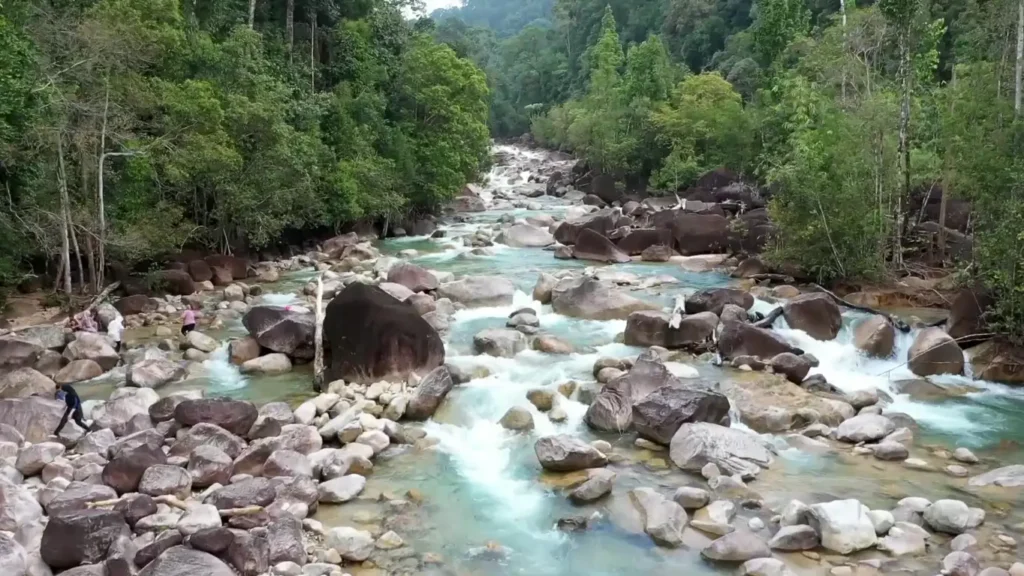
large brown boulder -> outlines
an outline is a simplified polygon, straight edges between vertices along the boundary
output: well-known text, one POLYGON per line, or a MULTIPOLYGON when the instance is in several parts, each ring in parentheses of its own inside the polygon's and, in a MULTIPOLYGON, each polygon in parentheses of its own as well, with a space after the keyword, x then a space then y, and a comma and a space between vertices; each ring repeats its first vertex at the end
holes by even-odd
POLYGON ((854 327, 854 344, 856 348, 868 356, 876 358, 890 358, 894 353, 896 333, 895 329, 887 319, 878 315, 874 315, 860 320, 854 327))
POLYGON ((45 350, 44 346, 36 340, 13 336, 0 337, 0 371, 12 370, 22 368, 30 368, 36 363, 45 350))
POLYGON ((647 249, 653 246, 666 246, 671 247, 673 244, 673 238, 671 230, 663 228, 646 228, 632 230, 629 234, 617 242, 618 248, 628 255, 638 255, 643 253, 647 249))
POLYGON ((25 398, 35 395, 51 398, 56 390, 56 384, 50 378, 31 368, 21 368, 16 370, 0 375, 0 399, 11 398, 25 398))
POLYGON ((720 319, 712 312, 704 312, 683 317, 678 328, 670 328, 671 314, 659 311, 638 311, 629 315, 625 330, 624 341, 626 345, 644 347, 659 346, 671 349, 680 348, 704 342, 712 338, 720 319))
POLYGON ((435 290, 440 286, 436 276, 427 270, 417 265, 404 262, 400 262, 392 267, 388 273, 387 282, 401 285, 407 288, 413 292, 425 292, 435 290))
POLYGON ((114 303, 114 308, 124 316, 140 314, 156 311, 158 307, 157 302, 148 296, 143 294, 137 294, 122 298, 114 303))
POLYGON ((631 429, 634 405, 656 390, 664 386, 677 387, 681 386, 680 381, 667 369, 654 352, 648 351, 640 356, 628 372, 605 385, 588 408, 584 420, 593 429, 609 432, 623 432, 631 429))
POLYGON ((723 310, 726 305, 733 304, 745 310, 752 308, 754 303, 754 297, 749 293, 739 289, 731 288, 710 288, 695 293, 685 299, 685 313, 690 314, 697 314, 703 312, 711 312, 718 316, 722 315, 723 310))
POLYGON ((213 273, 209 264, 204 260, 193 260, 188 265, 188 271, 192 278, 196 282, 201 282, 212 281, 213 277, 213 273))
POLYGON ((954 339, 941 329, 932 327, 922 330, 916 337, 908 353, 908 366, 914 374, 922 377, 940 374, 963 374, 965 362, 963 352, 954 339))
POLYGON ((258 411, 254 403, 224 398, 204 398, 200 399, 188 399, 178 404, 174 410, 174 419, 183 426, 194 426, 200 423, 214 424, 237 436, 245 436, 248 432, 258 417, 258 411))
POLYGON ((143 474, 148 467, 166 464, 167 459, 166 455, 160 447, 152 443, 145 443, 119 450, 109 462, 105 465, 101 475, 103 483, 113 488, 120 494, 136 492, 143 474))
POLYGON ((802 330, 815 339, 825 341, 832 340, 837 336, 842 325, 842 316, 839 307, 831 297, 822 293, 809 293, 798 296, 787 301, 783 306, 783 316, 790 328, 802 330))
POLYGON ((255 306, 246 313, 242 320, 243 324, 251 336, 264 348, 273 352, 282 353, 294 358, 311 359, 314 353, 315 315, 310 312, 291 310, 284 307, 270 306, 255 306))
POLYGON ((350 232, 329 239, 323 243, 322 251, 333 258, 340 258, 345 249, 359 243, 358 235, 354 232, 350 232))
POLYGON ((608 460, 606 456, 590 445, 576 438, 567 435, 544 436, 535 443, 535 453, 542 467, 546 470, 554 472, 570 472, 606 466, 608 460))
POLYGON ((75 339, 68 344, 63 353, 64 357, 69 361, 82 360, 91 360, 95 362, 105 371, 111 370, 120 362, 120 355, 111 347, 111 342, 105 334, 82 332, 78 332, 75 339))
POLYGON ((984 314, 993 303, 990 296, 980 289, 964 289, 957 293, 951 305, 947 326, 947 332, 952 338, 957 339, 972 335, 986 332, 984 314))
POLYGON ((404 378, 413 372, 427 372, 443 364, 445 356, 444 345, 436 330, 419 315, 411 304, 398 301, 379 288, 354 282, 347 287, 328 305, 324 322, 325 345, 330 351, 329 380, 343 378, 348 381, 361 380, 377 381, 388 378, 404 378))
POLYGON ((593 278, 587 278, 580 280, 570 280, 561 282, 552 290, 552 307, 554 312, 567 316, 595 320, 608 320, 625 319, 634 312, 644 310, 658 310, 658 306, 638 299, 593 278))
POLYGON ((52 394, 47 397, 32 397, 0 400, 0 424, 9 425, 20 433, 26 441, 36 443, 45 441, 57 427, 66 407, 63 402, 54 400, 52 394))
POLYGON ((722 394, 702 387, 663 386, 632 405, 632 424, 640 436, 666 446, 682 424, 694 422, 709 422, 726 426, 730 425, 730 403, 728 398, 722 394))
POLYGON ((1024 348, 1003 340, 994 340, 985 343, 971 350, 971 361, 974 377, 978 379, 1010 384, 1024 384, 1024 348))
POLYGON ((248 277, 249 263, 246 259, 227 255, 211 255, 204 258, 211 268, 221 268, 227 270, 234 280, 243 280, 248 277))
POLYGON ((788 352, 800 355, 802 351, 785 342, 780 336, 770 330, 756 327, 750 324, 734 321, 723 321, 721 330, 718 337, 719 354, 726 360, 742 356, 750 356, 763 359, 770 359, 780 354, 788 352))
POLYGON ((630 256, 621 250, 607 238, 589 229, 584 229, 578 234, 573 251, 574 257, 578 259, 609 263, 627 263, 631 261, 630 256))
POLYGON ((555 240, 562 244, 567 245, 575 244, 579 235, 582 230, 589 229, 605 237, 614 230, 622 226, 623 221, 629 222, 628 217, 623 217, 617 209, 607 209, 597 211, 575 219, 565 221, 555 230, 554 235, 555 240))
POLYGON ((422 380, 408 403, 404 416, 410 420, 425 420, 430 418, 436 411, 446 396, 455 385, 448 367, 443 365, 436 368, 422 380))
POLYGON ((96 378, 103 374, 103 369, 93 360, 84 359, 72 361, 61 369, 54 377, 54 381, 58 384, 72 384, 96 378))
POLYGON ((196 287, 192 278, 189 273, 182 270, 164 270, 153 273, 149 277, 149 287, 151 291, 156 294, 167 294, 179 296, 185 296, 190 295, 196 292, 196 287))
POLYGON ((59 570, 73 568, 82 564, 99 563, 106 559, 109 552, 113 550, 119 539, 128 539, 132 534, 121 513, 113 510, 85 510, 83 511, 71 512, 51 517, 43 532, 40 547, 40 551, 43 561, 52 568, 59 570))
POLYGON ((729 221, 723 216, 711 214, 695 214, 679 211, 672 220, 670 227, 677 251, 684 256, 706 254, 724 253, 728 252, 730 244, 730 234, 729 221))

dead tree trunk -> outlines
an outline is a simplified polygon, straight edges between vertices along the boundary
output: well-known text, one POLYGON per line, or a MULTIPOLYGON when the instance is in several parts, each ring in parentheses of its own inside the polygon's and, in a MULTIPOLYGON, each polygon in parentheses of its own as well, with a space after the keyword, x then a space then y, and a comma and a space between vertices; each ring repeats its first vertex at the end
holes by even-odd
POLYGON ((911 67, 909 24, 900 33, 899 45, 900 49, 900 76, 902 96, 899 125, 899 157, 898 161, 900 188, 896 204, 896 226, 894 232, 894 247, 893 262, 898 266, 902 266, 902 236, 904 232, 904 203, 909 201, 911 176, 910 169, 910 150, 911 78, 912 74, 911 67))
MULTIPOLYGON (((951 141, 947 141, 943 175, 942 195, 940 201, 939 226, 938 237, 939 261, 944 267, 946 254, 946 243, 947 239, 946 228, 946 223, 948 208, 948 201, 950 190, 952 185, 953 165, 952 145, 951 141)), ((955 114, 956 82, 956 65, 954 61, 952 71, 951 88, 953 95, 950 106, 951 110, 951 116, 955 114)))
POLYGON ((286 41, 290 60, 292 57, 292 53, 294 41, 294 8, 295 0, 287 0, 286 7, 286 41))
POLYGON ((72 291, 72 281, 70 265, 69 215, 70 213, 64 159, 64 153, 62 139, 62 135, 58 133, 57 138, 58 172, 57 176, 59 188, 61 207, 60 221, 61 233, 61 251, 63 283, 63 288, 66 295, 70 296, 72 291))
POLYGON ((1017 39, 1016 54, 1015 87, 1015 114, 1019 117, 1022 107, 1022 91, 1024 91, 1024 0, 1019 0, 1018 7, 1017 39))
POLYGON ((249 0, 248 22, 248 26, 250 30, 254 29, 254 23, 256 4, 256 0, 249 0))
POLYGON ((324 314, 322 306, 323 296, 323 274, 318 274, 315 308, 315 330, 314 343, 315 347, 314 366, 314 390, 318 392, 323 389, 324 371, 323 330, 324 314))

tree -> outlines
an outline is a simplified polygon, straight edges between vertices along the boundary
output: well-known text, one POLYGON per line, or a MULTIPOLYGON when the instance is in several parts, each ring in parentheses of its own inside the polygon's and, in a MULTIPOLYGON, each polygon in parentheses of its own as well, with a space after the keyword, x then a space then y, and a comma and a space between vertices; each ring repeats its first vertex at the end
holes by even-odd
POLYGON ((793 40, 805 34, 809 27, 810 17, 803 0, 760 0, 757 4, 757 14, 753 27, 754 43, 764 65, 771 65, 793 40))

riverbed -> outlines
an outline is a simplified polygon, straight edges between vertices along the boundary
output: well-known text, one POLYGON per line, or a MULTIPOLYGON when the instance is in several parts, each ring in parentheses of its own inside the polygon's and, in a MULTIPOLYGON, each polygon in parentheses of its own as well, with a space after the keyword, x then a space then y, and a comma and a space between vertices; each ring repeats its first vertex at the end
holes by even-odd
MULTIPOLYGON (((531 299, 539 273, 590 266, 577 260, 556 260, 549 250, 494 246, 480 252, 463 245, 462 237, 503 219, 545 214, 561 218, 571 202, 542 196, 532 210, 505 201, 528 184, 537 162, 555 163, 546 153, 499 145, 503 162, 492 170, 481 195, 494 209, 443 224, 444 238, 413 237, 384 241, 378 247, 386 254, 417 252, 410 260, 428 269, 460 275, 500 275, 513 281, 519 290, 511 306, 468 309, 456 312, 446 342, 447 361, 481 377, 454 389, 434 419, 423 426, 434 446, 395 448, 380 456, 369 479, 366 494, 406 499, 411 492, 424 502, 414 515, 402 515, 395 530, 419 553, 437 553, 444 559, 427 573, 542 576, 646 574, 725 574, 735 569, 703 562, 698 552, 713 538, 688 527, 681 549, 657 548, 639 525, 625 492, 634 487, 650 487, 669 492, 681 486, 706 486, 703 478, 676 470, 666 453, 635 448, 633 433, 620 436, 593 433, 582 421, 587 407, 574 398, 560 402, 568 419, 556 424, 526 399, 528 389, 554 389, 569 381, 593 385, 593 363, 601 357, 635 357, 644 350, 620 344, 625 321, 590 321, 564 317, 531 299), (543 474, 532 449, 539 436, 564 432, 588 441, 603 440, 612 443, 612 468, 618 475, 612 497, 590 506, 573 506, 566 497, 558 479, 543 474), (527 350, 510 359, 473 355, 472 336, 484 329, 503 327, 511 311, 530 306, 538 312, 541 331, 572 343, 577 353, 560 357, 527 350), (531 410, 536 428, 524 434, 505 430, 497 422, 512 405, 531 410), (556 529, 557 520, 568 517, 589 518, 588 530, 568 533, 556 529)), ((900 334, 894 360, 874 360, 863 357, 852 345, 852 325, 862 314, 847 311, 839 338, 822 343, 777 321, 775 327, 787 340, 821 360, 816 372, 847 393, 875 387, 893 399, 885 411, 909 414, 918 424, 911 455, 931 463, 937 471, 918 471, 839 448, 824 453, 793 448, 782 435, 770 438, 781 451, 774 465, 748 486, 766 503, 762 509, 740 509, 735 525, 756 517, 767 524, 774 512, 795 497, 807 503, 855 497, 873 509, 891 509, 903 496, 956 497, 989 513, 983 530, 1015 533, 1023 519, 1017 503, 999 494, 980 495, 965 489, 968 479, 946 476, 942 451, 968 446, 983 460, 971 473, 1024 462, 1019 446, 1024 439, 1024 391, 962 377, 937 377, 906 395, 900 382, 915 379, 903 363, 914 334, 900 334)), ((172 386, 205 389, 208 395, 226 395, 261 403, 282 400, 295 404, 313 395, 310 370, 300 367, 284 376, 248 378, 229 364, 223 349, 206 362, 205 376, 172 386)), ((614 270, 645 278, 665 276, 657 288, 633 290, 632 295, 669 308, 676 297, 704 288, 737 283, 722 271, 690 272, 673 263, 633 263, 614 266, 614 270)), ((316 517, 327 526, 381 522, 378 503, 365 498, 340 507, 322 506, 316 517)), ((264 302, 287 303, 313 273, 290 273, 263 296, 264 302)), ((690 358, 687 362, 703 379, 723 381, 740 376, 740 372, 716 366, 707 358, 690 358)), ((782 556, 797 574, 825 574, 829 565, 796 553, 782 556)), ((936 554, 903 565, 910 573, 935 574, 936 554)), ((223 339, 245 334, 240 323, 228 323, 216 337, 223 339)), ((755 310, 770 311, 775 304, 758 300, 755 310)), ((886 558, 873 550, 857 558, 886 558)))

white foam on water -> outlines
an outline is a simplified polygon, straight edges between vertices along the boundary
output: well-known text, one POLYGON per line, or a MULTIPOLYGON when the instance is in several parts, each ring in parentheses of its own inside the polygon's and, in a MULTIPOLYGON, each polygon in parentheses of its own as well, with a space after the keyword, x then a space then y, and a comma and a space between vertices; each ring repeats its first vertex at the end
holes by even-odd
POLYGON ((240 371, 238 367, 230 363, 228 345, 224 344, 212 353, 209 358, 203 363, 209 379, 215 390, 233 390, 242 388, 248 385, 248 380, 240 371))
POLYGON ((300 300, 297 294, 293 293, 268 293, 261 296, 261 303, 271 306, 285 306, 294 304, 299 302, 300 300))

